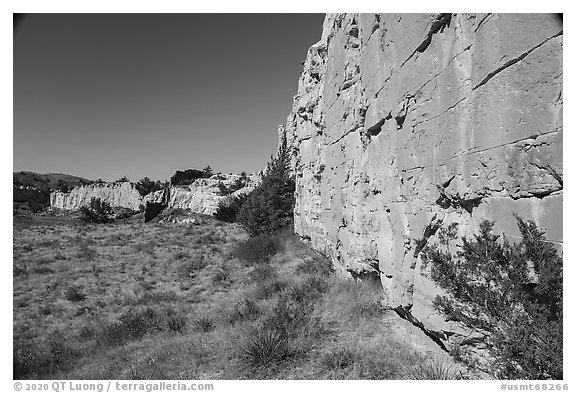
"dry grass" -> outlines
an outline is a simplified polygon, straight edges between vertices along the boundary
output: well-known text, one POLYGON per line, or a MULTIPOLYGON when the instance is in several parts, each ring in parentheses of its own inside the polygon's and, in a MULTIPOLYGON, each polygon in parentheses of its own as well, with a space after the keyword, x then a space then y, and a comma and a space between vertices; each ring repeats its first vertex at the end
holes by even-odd
POLYGON ((395 316, 380 308, 381 291, 369 285, 341 280, 330 272, 329 263, 289 235, 267 237, 262 250, 236 224, 223 224, 205 216, 198 216, 195 225, 157 222, 144 224, 131 219, 114 224, 82 225, 70 218, 44 217, 14 221, 14 378, 87 379, 242 379, 246 378, 313 379, 379 379, 418 378, 429 371, 434 375, 452 375, 447 371, 432 369, 423 357, 390 335, 389 325, 395 316))

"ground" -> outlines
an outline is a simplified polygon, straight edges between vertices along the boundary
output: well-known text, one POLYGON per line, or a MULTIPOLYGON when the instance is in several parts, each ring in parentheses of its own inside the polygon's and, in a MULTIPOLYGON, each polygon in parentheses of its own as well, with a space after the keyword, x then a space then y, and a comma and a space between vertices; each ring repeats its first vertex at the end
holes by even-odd
POLYGON ((381 288, 340 278, 330 271, 330 264, 288 231, 251 240, 241 226, 220 222, 210 217, 180 211, 165 213, 155 222, 145 224, 139 215, 110 224, 91 225, 83 223, 72 213, 54 211, 35 215, 19 211, 14 214, 13 304, 14 360, 14 377, 41 379, 380 379, 431 379, 463 377, 462 370, 434 345, 414 345, 418 332, 380 305, 385 296, 381 288))

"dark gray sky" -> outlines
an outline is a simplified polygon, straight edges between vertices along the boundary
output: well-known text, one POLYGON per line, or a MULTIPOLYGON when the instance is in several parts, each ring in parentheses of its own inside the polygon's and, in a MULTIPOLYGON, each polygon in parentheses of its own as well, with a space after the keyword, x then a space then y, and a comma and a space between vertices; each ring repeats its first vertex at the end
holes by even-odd
POLYGON ((277 125, 285 123, 308 47, 320 39, 323 14, 36 14, 21 19, 14 33, 14 171, 27 170, 43 173, 60 172, 96 179, 114 180, 124 175, 135 181, 145 176, 155 179, 168 179, 177 169, 202 168, 207 165, 220 172, 256 172, 264 167, 277 146, 277 125))

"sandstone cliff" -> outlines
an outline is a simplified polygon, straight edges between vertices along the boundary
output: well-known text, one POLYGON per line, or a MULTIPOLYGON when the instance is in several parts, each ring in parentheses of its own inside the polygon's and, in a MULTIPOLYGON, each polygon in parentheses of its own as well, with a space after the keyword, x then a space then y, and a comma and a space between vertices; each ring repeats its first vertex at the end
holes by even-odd
POLYGON ((171 186, 163 190, 160 190, 142 197, 134 185, 128 182, 120 183, 102 183, 85 186, 77 187, 68 193, 54 192, 50 195, 50 206, 61 209, 74 210, 89 204, 92 197, 96 197, 108 203, 113 207, 123 207, 136 210, 148 203, 157 203, 169 208, 181 208, 204 214, 215 214, 219 201, 227 195, 249 192, 259 183, 259 177, 254 174, 243 180, 240 175, 233 174, 227 175, 218 174, 206 179, 198 179, 190 185, 184 186, 171 186), (239 180, 243 186, 232 192, 231 191, 239 187, 239 180))
POLYGON ((84 186, 77 186, 68 193, 57 191, 51 193, 50 198, 50 206, 57 208, 69 210, 77 209, 82 206, 88 206, 93 197, 99 198, 108 203, 113 207, 123 207, 135 210, 138 210, 141 203, 141 197, 134 185, 128 182, 120 183, 96 183, 84 186))
POLYGON ((547 231, 548 238, 561 245, 563 181, 562 148, 562 75, 562 20, 553 15, 514 14, 399 14, 327 15, 320 40, 309 49, 287 124, 279 128, 280 143, 287 143, 294 155, 293 164, 296 175, 295 231, 319 250, 330 256, 338 267, 353 275, 371 274, 379 278, 388 295, 390 305, 405 310, 430 330, 452 332, 458 330, 435 313, 431 304, 439 289, 421 273, 420 249, 429 241, 434 241, 437 228, 457 222, 459 236, 474 233, 483 218, 495 221, 495 230, 513 238, 519 234, 513 214, 532 219, 547 231))
POLYGON ((255 175, 249 176, 244 186, 241 188, 228 194, 222 191, 222 187, 228 188, 233 187, 241 179, 241 175, 215 175, 208 179, 198 179, 189 186, 172 186, 164 190, 160 190, 145 196, 142 203, 160 203, 169 208, 179 208, 191 210, 195 212, 210 215, 215 213, 221 199, 228 195, 236 195, 249 192, 253 190, 259 182, 259 177, 255 175))

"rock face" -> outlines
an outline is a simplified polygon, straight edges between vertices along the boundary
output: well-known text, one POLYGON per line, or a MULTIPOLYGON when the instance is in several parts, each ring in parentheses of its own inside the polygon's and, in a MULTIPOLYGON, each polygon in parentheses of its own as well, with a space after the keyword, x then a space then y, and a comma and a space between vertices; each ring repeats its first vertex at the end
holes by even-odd
POLYGON ((400 307, 428 329, 438 331, 455 329, 435 313, 431 304, 439 290, 421 271, 420 251, 425 243, 436 241, 435 231, 456 221, 459 236, 475 233, 482 219, 495 221, 495 230, 513 239, 519 235, 513 214, 532 219, 547 232, 547 238, 562 245, 562 199, 563 195, 562 126, 563 91, 562 86, 562 20, 554 15, 530 14, 399 14, 326 15, 321 39, 309 49, 287 124, 279 128, 280 143, 286 143, 292 150, 296 184, 295 231, 317 249, 330 256, 340 269, 353 275, 373 274, 379 278, 393 307, 400 307))
POLYGON ((241 188, 238 182, 242 181, 241 176, 233 174, 231 175, 215 175, 207 179, 198 179, 188 186, 172 186, 164 190, 160 190, 145 196, 142 203, 161 203, 165 205, 169 208, 176 208, 187 209, 199 213, 211 215, 215 213, 221 199, 227 195, 235 195, 249 192, 254 189, 260 181, 258 175, 250 175, 245 181, 245 183, 241 188))
POLYGON ((215 214, 219 201, 227 195, 250 192, 260 181, 258 175, 249 175, 246 179, 237 174, 223 175, 219 174, 206 179, 198 179, 189 186, 172 186, 152 193, 142 197, 133 184, 127 182, 121 183, 103 183, 77 187, 68 193, 54 192, 50 195, 50 203, 51 207, 70 210, 89 205, 91 198, 96 197, 108 203, 113 207, 123 207, 137 210, 148 203, 160 204, 167 208, 181 208, 204 214, 215 214))
POLYGON ((128 182, 120 183, 97 183, 85 186, 78 186, 68 193, 64 193, 59 191, 52 192, 50 196, 50 206, 57 208, 69 210, 77 209, 82 206, 89 206, 91 198, 95 197, 100 199, 105 202, 109 203, 111 207, 123 207, 135 210, 138 210, 141 203, 141 197, 134 185, 128 182))

